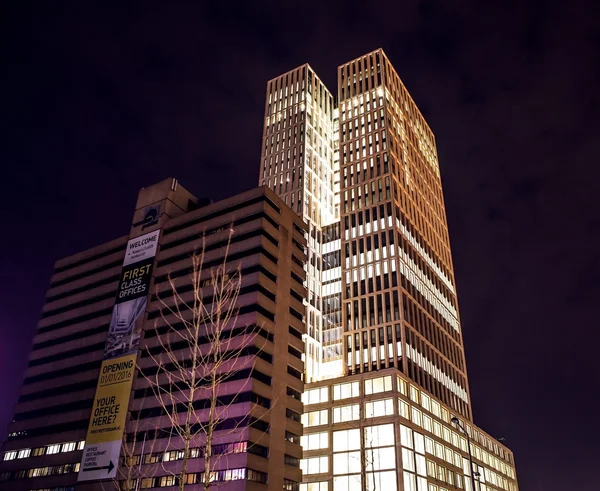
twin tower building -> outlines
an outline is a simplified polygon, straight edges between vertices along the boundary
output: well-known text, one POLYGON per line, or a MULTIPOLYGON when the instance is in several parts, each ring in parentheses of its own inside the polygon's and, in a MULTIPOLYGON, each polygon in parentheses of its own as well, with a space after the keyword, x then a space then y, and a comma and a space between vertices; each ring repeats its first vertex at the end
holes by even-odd
MULTIPOLYGON (((232 329, 258 325, 260 346, 243 350, 244 365, 219 385, 217 403, 228 411, 216 432, 210 452, 219 456, 217 467, 210 470, 212 484, 227 489, 311 491, 472 491, 518 491, 512 451, 474 425, 435 137, 381 48, 338 67, 336 98, 307 63, 267 83, 262 147, 257 188, 216 203, 202 203, 172 178, 139 191, 130 231, 122 237, 56 262, 20 393, 0 459, 0 490, 57 491, 124 489, 202 489, 206 451, 201 435, 192 445, 183 484, 178 477, 183 460, 183 443, 169 432, 170 420, 149 387, 148 374, 155 373, 169 319, 164 307, 188 298, 194 252, 202 242, 206 292, 211 288, 210 271, 227 260, 228 267, 242 273, 232 329), (173 277, 184 293, 172 294, 173 277)), ((199 400, 195 417, 202 421, 210 404, 199 400)), ((183 361, 190 355, 185 345, 174 356, 183 361)))

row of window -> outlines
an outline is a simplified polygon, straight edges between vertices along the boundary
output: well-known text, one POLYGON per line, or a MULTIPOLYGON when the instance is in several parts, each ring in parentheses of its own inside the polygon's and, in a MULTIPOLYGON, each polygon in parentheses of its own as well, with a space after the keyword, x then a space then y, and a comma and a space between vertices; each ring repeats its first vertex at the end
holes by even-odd
MULTIPOLYGON (((399 397, 398 402, 398 410, 400 415, 462 450, 467 452, 467 443, 466 439, 444 425, 432 418, 416 407, 412 407, 399 397)), ((500 459, 473 444, 473 453, 480 455, 480 460, 513 478, 514 472, 511 467, 506 465, 504 460, 511 463, 510 454, 506 453, 503 448, 467 423, 464 423, 473 441, 481 444, 497 455, 500 459)), ((451 414, 447 409, 430 396, 413 385, 408 383, 400 376, 396 376, 396 390, 437 418, 450 426, 451 414)), ((370 379, 364 380, 364 394, 368 395, 392 391, 393 377, 389 375, 370 379)), ((344 383, 332 385, 333 400, 341 400, 360 396, 360 384, 358 380, 344 383)), ((365 402, 365 418, 369 413, 375 416, 393 414, 393 399, 385 399, 365 402)), ((328 386, 306 390, 302 396, 302 400, 306 405, 310 405, 328 402, 330 395, 328 386)), ((303 422, 307 427, 328 424, 328 409, 316 411, 308 411, 303 414, 303 422)), ((333 408, 334 423, 339 422, 349 417, 358 419, 358 404, 333 408)))
POLYGON ((436 294, 423 282, 419 276, 414 273, 412 269, 408 268, 402 260, 399 264, 401 275, 409 281, 429 304, 434 307, 450 326, 452 326, 457 333, 460 332, 459 324, 456 316, 448 309, 453 308, 444 297, 436 294))
MULTIPOLYGON (((399 411, 402 416, 456 448, 460 448, 464 454, 468 452, 467 440, 463 437, 424 414, 415 407, 411 407, 403 401, 399 400, 399 411)), ((461 466, 461 457, 459 453, 426 436, 423 442, 423 436, 414 431, 414 449, 420 449, 425 448, 426 453, 434 455, 440 459, 458 467, 461 466)), ((471 442, 471 448, 474 458, 480 461, 511 478, 515 478, 514 469, 498 458, 489 454, 471 442)), ((401 442, 409 448, 413 448, 413 432, 410 428, 401 426, 401 442)), ((491 476, 489 480, 499 481, 500 476, 496 476, 493 471, 486 469, 487 474, 491 476)))
MULTIPOLYGON (((403 297, 403 308, 413 308, 418 313, 416 327, 405 324, 406 351, 408 370, 407 375, 414 381, 463 416, 468 414, 468 397, 466 391, 466 375, 460 370, 464 368, 464 354, 453 344, 448 345, 453 349, 444 348, 449 340, 447 337, 442 338, 442 352, 450 361, 443 357, 426 341, 431 334, 438 340, 441 331, 430 324, 429 320, 411 297, 406 294, 403 297)), ((405 286, 404 277, 402 276, 403 286, 405 286)), ((412 291, 413 296, 414 294, 419 292, 412 291)), ((436 347, 436 343, 431 343, 436 347)))
MULTIPOLYGON (((408 281, 401 273, 400 277, 402 286, 406 293, 402 296, 403 320, 408 324, 452 363, 461 372, 465 371, 464 355, 462 349, 462 344, 456 331, 449 332, 435 324, 434 320, 429 316, 426 310, 426 306, 421 305, 415 298, 420 298, 420 296, 408 282, 408 281), (416 293, 417 297, 412 296, 416 293)), ((427 356, 431 359, 438 365, 440 364, 431 356, 427 356)), ((461 381, 462 374, 456 376, 461 381)), ((418 350, 423 352, 423 348, 418 350)))
MULTIPOLYGON (((241 480, 247 480, 266 484, 268 475, 266 473, 247 468, 230 469, 210 472, 209 479, 211 483, 241 480)), ((131 491, 141 489, 157 488, 175 486, 179 486, 179 476, 171 475, 160 476, 141 478, 140 480, 134 479, 120 482, 121 488, 125 491, 131 491)), ((204 472, 186 474, 183 485, 204 483, 204 472)))
MULTIPOLYGON (((369 379, 364 381, 364 387, 365 395, 374 394, 392 390, 392 375, 369 379)), ((332 385, 333 400, 339 400, 359 396, 359 381, 337 384, 332 385)), ((321 403, 329 401, 329 387, 325 386, 320 388, 310 389, 303 393, 302 398, 303 403, 309 405, 321 403)), ((404 381, 398 377, 398 380, 404 381)))
MULTIPOLYGON (((425 477, 426 469, 425 453, 430 454, 458 468, 463 468, 467 461, 461 454, 440 443, 413 431, 410 427, 400 425, 400 440, 403 446, 403 458, 404 468, 425 477)), ((396 463, 392 447, 373 452, 368 449, 382 445, 394 445, 394 431, 392 425, 381 425, 376 427, 365 427, 365 444, 368 456, 367 470, 371 464, 376 470, 384 469, 387 464, 392 469, 396 463)), ((334 454, 333 467, 333 474, 347 473, 350 466, 350 460, 356 460, 355 465, 365 458, 360 455, 360 429, 354 429, 333 432, 333 452, 354 450, 344 455, 334 454)), ((442 426, 435 420, 433 429, 422 418, 432 419, 412 407, 412 420, 420 426, 449 442, 467 453, 467 440, 442 426)), ((329 447, 329 432, 321 432, 303 436, 301 442, 305 451, 320 450, 329 447)), ((329 463, 324 456, 307 458, 302 464, 305 474, 328 472, 329 463)), ((478 466, 484 482, 490 482, 503 489, 509 490, 511 484, 507 479, 482 466, 478 466)), ((434 470, 433 476, 443 476, 443 482, 462 488, 462 476, 439 465, 434 470)), ((500 470, 514 479, 514 470, 496 459, 493 461, 484 459, 485 463, 500 470)), ((385 403, 378 415, 393 414, 393 402, 391 398, 383 401, 371 401, 378 404, 385 403)), ((400 413, 410 421, 411 414, 409 405, 400 400, 400 413)), ((340 422, 359 418, 349 414, 346 420, 336 421, 340 422)), ((430 470, 433 464, 428 461, 427 465, 430 470)), ((484 457, 474 455, 481 461, 484 457)))
POLYGON ((263 202, 276 212, 279 215, 281 212, 280 208, 265 195, 261 195, 249 200, 235 204, 229 207, 208 214, 204 213, 206 209, 202 209, 198 211, 201 216, 191 217, 184 216, 189 219, 184 222, 176 225, 168 226, 164 229, 163 234, 165 237, 171 234, 189 227, 211 220, 211 219, 224 216, 229 217, 235 212, 248 207, 254 204, 263 202))
MULTIPOLYGON (((355 474, 344 476, 333 476, 333 490, 338 491, 372 491, 392 489, 398 489, 396 485, 396 471, 381 471, 379 472, 373 472, 365 473, 366 483, 362 485, 362 474, 355 474)), ((299 491, 329 491, 329 481, 321 481, 319 482, 304 483, 300 484, 299 491)))
MULTIPOLYGON (((457 371, 444 360, 437 356, 434 351, 433 356, 446 370, 441 370, 426 357, 413 347, 407 344, 406 347, 406 355, 408 359, 416 363, 421 368, 439 382, 447 389, 459 398, 466 404, 468 403, 468 395, 465 389, 455 381, 452 377, 447 374, 448 371, 455 377, 457 377, 457 371)), ((456 404, 452 403, 450 405, 454 406, 456 404)), ((407 338, 411 337, 407 334, 407 338)))
MULTIPOLYGON (((380 84, 380 80, 378 79, 376 90, 372 89, 376 86, 372 84, 370 92, 364 92, 341 104, 340 117, 340 123, 342 126, 345 122, 357 117, 361 114, 363 114, 365 110, 370 111, 372 105, 372 108, 383 107, 383 99, 384 93, 383 88, 380 84)), ((344 97, 344 87, 342 87, 342 100, 344 97)))
MULTIPOLYGON (((231 430, 234 429, 242 431, 243 428, 250 427, 266 433, 270 432, 270 426, 268 422, 248 415, 229 418, 222 420, 214 426, 215 431, 231 430)), ((137 441, 171 438, 176 434, 176 428, 169 426, 164 428, 156 427, 150 430, 127 434, 126 439, 129 443, 137 441)), ((191 433, 199 433, 206 421, 195 423, 190 426, 191 433)))
MULTIPOLYGON (((426 288, 420 278, 414 280, 417 287, 422 294, 441 316, 458 332, 459 328, 457 319, 453 312, 457 311, 448 298, 454 298, 452 288, 448 288, 448 282, 443 280, 442 272, 439 267, 432 267, 436 264, 432 260, 426 261, 422 260, 409 244, 414 247, 419 243, 409 239, 407 234, 409 228, 414 231, 414 227, 403 226, 400 218, 407 220, 397 207, 395 221, 397 226, 402 226, 402 235, 398 235, 398 243, 411 254, 413 263, 418 262, 420 267, 419 271, 421 277, 426 278, 428 288, 426 288), (436 293, 431 293, 431 287, 436 293), (446 292, 447 298, 442 292, 446 292), (422 273, 423 270, 428 274, 422 273)), ((387 222, 385 219, 385 208, 382 204, 373 208, 373 231, 392 227, 393 220, 391 203, 387 203, 387 222), (375 224, 381 225, 376 229, 375 224), (376 213, 379 207, 379 214, 376 213)), ((365 249, 363 241, 363 250, 361 256, 356 256, 358 251, 355 245, 350 255, 349 244, 346 243, 344 259, 346 263, 346 267, 350 267, 350 259, 353 255, 353 266, 358 266, 357 257, 363 257, 363 263, 365 254, 368 260, 369 254, 374 254, 377 261, 379 253, 378 241, 371 247, 368 237, 365 249)), ((352 238, 356 238, 356 213, 343 218, 348 222, 348 217, 352 219, 353 228, 346 223, 346 240, 350 240, 350 231, 352 231, 352 238)), ((395 234, 389 230, 390 256, 395 256, 395 249, 392 245, 395 241, 395 234)), ((382 236, 382 247, 387 246, 386 236, 382 236)), ((417 251, 421 254, 426 252, 423 247, 419 246, 417 251)), ((362 212, 358 212, 358 217, 362 218, 362 212)), ((437 319, 436 315, 432 313, 433 317, 437 319)), ((359 224, 358 231, 362 229, 359 224)), ((413 238, 411 233, 409 238, 413 238)))
POLYGON ((79 471, 80 463, 64 464, 26 469, 15 471, 9 471, 0 473, 0 481, 15 480, 20 479, 40 477, 71 473, 75 473, 79 471))
MULTIPOLYGON (((450 274, 448 269, 439 258, 437 253, 426 243, 421 234, 410 221, 400 207, 395 206, 395 224, 400 228, 402 235, 414 248, 437 275, 444 284, 454 293, 454 289, 449 278, 450 274)), ((367 222, 372 223, 367 219, 367 210, 359 210, 357 213, 344 217, 344 235, 346 240, 356 237, 361 225, 363 212, 365 216, 365 227, 367 222)), ((393 218, 392 207, 392 202, 386 204, 388 219, 388 226, 393 225, 389 218, 393 218)), ((373 228, 377 223, 376 206, 372 210, 374 220, 372 224, 373 228)), ((378 218, 384 218, 384 212, 383 205, 379 205, 380 212, 378 218)), ((387 153, 383 155, 384 168, 388 159, 387 153)), ((366 161, 364 171, 366 179, 366 161)), ((385 222, 381 223, 383 229, 385 226, 385 222)))
POLYGON ((317 106, 327 114, 332 114, 334 106, 333 103, 333 97, 326 87, 313 72, 303 67, 300 75, 300 69, 287 73, 269 82, 267 91, 268 95, 267 115, 275 112, 293 104, 293 95, 296 94, 296 104, 298 101, 297 95, 301 94, 303 100, 305 95, 308 102, 314 98, 317 106), (279 100, 279 106, 276 104, 279 100))
MULTIPOLYGON (((48 341, 35 346, 34 349, 49 346, 72 340, 72 336, 63 337, 48 341)), ((90 346, 83 348, 79 348, 70 353, 73 356, 94 350, 97 346, 91 347, 90 346)), ((53 355, 53 356, 41 359, 37 359, 30 363, 31 367, 35 364, 46 363, 55 359, 57 355, 53 355)), ((85 332, 82 334, 89 335, 99 332, 103 332, 109 327, 107 326, 101 326, 85 332)), ((99 315, 105 315, 104 311, 94 314, 95 318, 99 315)), ((100 300, 99 298, 89 299, 90 302, 96 302, 100 300)), ((267 271, 261 268, 262 273, 269 275, 267 271)), ((29 379, 26 381, 34 381, 29 379)))
MULTIPOLYGON (((226 455, 242 453, 250 453, 268 458, 268 448, 258 444, 244 441, 245 442, 237 442, 211 445, 211 455, 226 455)), ((134 455, 127 458, 128 467, 141 464, 150 464, 182 460, 184 457, 184 450, 169 450, 171 451, 149 453, 141 455, 134 455)), ((190 459, 200 458, 204 458, 205 447, 195 447, 190 449, 189 453, 190 459)))
MULTIPOLYGON (((7 472, 0 474, 0 480, 6 480, 37 477, 74 472, 79 472, 79 463, 28 469, 19 471, 7 472)), ((243 479, 266 483, 266 474, 249 469, 227 469, 227 470, 211 472, 211 482, 229 481, 243 479)), ((256 444, 247 442, 236 442, 228 444, 215 445, 212 449, 214 455, 248 452, 267 457, 268 448, 256 444)), ((164 452, 144 454, 144 463, 149 464, 183 459, 183 451, 176 450, 164 452)), ((141 488, 164 487, 177 484, 175 476, 162 476, 160 477, 146 478, 141 480, 141 488)), ((203 477, 201 472, 200 474, 189 474, 186 478, 186 484, 193 484, 201 482, 203 477)), ((201 449, 194 447, 191 451, 191 458, 203 457, 201 449)), ((131 459, 130 465, 136 465, 140 463, 140 454, 131 459)), ((126 485, 130 484, 134 487, 126 487, 123 489, 137 489, 134 482, 130 481, 126 485)), ((78 449, 83 448, 84 442, 79 442, 78 449)), ((48 453, 54 453, 55 446, 48 446, 52 447, 48 453)))
MULTIPOLYGON (((451 416, 448 410, 442 406, 430 396, 413 385, 410 385, 410 399, 414 402, 421 405, 421 407, 446 423, 450 424, 450 420, 451 416)), ((463 425, 469 433, 472 442, 478 443, 492 452, 508 463, 512 463, 509 453, 505 452, 503 448, 496 443, 490 438, 467 423, 463 421, 463 425)), ((456 440, 461 439, 461 445, 466 450, 466 440, 447 428, 444 428, 443 439, 457 447, 456 440)), ((485 450, 481 449, 479 451, 482 456, 481 460, 487 463, 498 459, 489 453, 487 457, 484 457, 485 450)), ((431 426, 428 422, 432 419, 424 415, 423 424, 427 428, 431 426)), ((492 464, 493 467, 500 470, 498 466, 492 464)), ((478 447, 472 443, 474 449, 478 447)), ((437 436, 438 431, 434 431, 437 436)))
MULTIPOLYGON (((426 476, 438 480, 448 485, 463 489, 467 486, 466 481, 470 471, 469 461, 459 453, 442 445, 404 425, 400 425, 400 442, 402 446, 402 469, 408 473, 404 475, 405 483, 411 490, 428 490, 418 482, 427 483, 426 476), (451 468, 426 458, 427 453, 449 464, 451 468)), ((364 427, 362 442, 360 428, 332 432, 333 444, 332 472, 334 476, 362 471, 366 473, 396 468, 394 429, 392 424, 364 427)), ((514 491, 515 485, 506 478, 498 475, 486 468, 476 465, 480 483, 489 483, 507 491, 514 491)), ((301 467, 305 475, 328 473, 330 463, 327 455, 303 458, 301 467)), ((304 441, 314 445, 310 450, 328 448, 328 432, 303 436, 304 441)))
POLYGON ((82 440, 80 441, 76 441, 53 444, 40 447, 30 448, 26 448, 17 450, 5 451, 3 456, 3 460, 6 461, 12 460, 52 454, 69 452, 83 449, 85 442, 86 441, 82 440))

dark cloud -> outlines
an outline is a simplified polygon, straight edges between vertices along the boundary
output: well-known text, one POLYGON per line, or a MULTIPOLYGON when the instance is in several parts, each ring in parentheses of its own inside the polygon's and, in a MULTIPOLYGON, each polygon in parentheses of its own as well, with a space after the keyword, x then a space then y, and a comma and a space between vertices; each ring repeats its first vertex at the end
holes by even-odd
POLYGON ((90 3, 4 2, 0 18, 2 60, 2 195, 8 206, 3 217, 0 311, 2 394, 0 428, 8 421, 37 319, 53 260, 122 234, 126 230, 138 188, 172 175, 196 194, 218 199, 253 186, 257 181, 266 80, 308 61, 334 92, 337 65, 375 48, 383 47, 436 134, 445 190, 476 421, 515 450, 523 490, 595 490, 592 458, 598 436, 593 402, 600 376, 596 365, 599 227, 599 132, 600 31, 592 2, 473 2, 417 0, 402 2, 289 3, 150 2, 93 8, 90 3))

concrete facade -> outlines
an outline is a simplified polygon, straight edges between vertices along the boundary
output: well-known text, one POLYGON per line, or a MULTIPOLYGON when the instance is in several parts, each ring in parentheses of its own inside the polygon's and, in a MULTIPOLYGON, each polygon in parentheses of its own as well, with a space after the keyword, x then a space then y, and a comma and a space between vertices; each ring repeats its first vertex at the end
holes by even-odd
MULTIPOLYGON (((204 249, 203 291, 210 292, 210 270, 221 265, 227 254, 227 271, 241 271, 242 279, 236 306, 238 314, 231 322, 231 330, 255 326, 230 380, 218 386, 218 399, 234 398, 212 445, 221 457, 214 475, 215 484, 231 489, 263 489, 268 481, 270 488, 282 489, 285 485, 297 487, 302 477, 299 469, 303 380, 304 299, 306 226, 270 189, 260 188, 199 208, 196 199, 172 178, 140 191, 129 235, 56 262, 28 367, 0 462, 0 489, 56 491, 114 489, 118 480, 125 489, 173 488, 181 459, 182 442, 160 433, 170 425, 141 371, 152 371, 157 360, 149 354, 157 352, 177 335, 165 324, 174 320, 160 311, 174 304, 170 280, 180 295, 177 302, 189 302, 191 256, 204 249), (127 240, 160 228, 161 232, 143 328, 144 334, 138 357, 139 370, 133 382, 125 440, 137 461, 135 479, 125 483, 128 467, 123 465, 116 481, 76 483, 98 375, 127 240), (156 220, 144 221, 150 207, 159 210, 156 220)), ((202 440, 194 442, 187 472, 188 487, 196 488, 203 471, 202 440)), ((242 334, 230 344, 231 349, 241 348, 242 334)), ((184 360, 189 352, 184 346, 176 354, 184 360)), ((207 415, 205 409, 197 411, 198 422, 207 415)), ((166 372, 161 377, 168 383, 166 372)))

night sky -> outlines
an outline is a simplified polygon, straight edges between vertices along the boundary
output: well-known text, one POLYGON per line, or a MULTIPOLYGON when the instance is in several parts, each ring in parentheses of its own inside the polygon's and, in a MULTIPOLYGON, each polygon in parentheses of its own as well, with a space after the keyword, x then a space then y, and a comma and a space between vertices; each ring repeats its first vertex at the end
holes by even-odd
POLYGON ((598 421, 599 267, 600 125, 600 31, 595 2, 503 2, 406 1, 365 3, 348 0, 337 4, 264 2, 166 2, 92 8, 90 2, 6 1, 0 7, 1 92, 0 183, 4 208, 0 246, 0 441, 12 413, 54 260, 126 234, 139 188, 173 176, 196 195, 219 199, 257 185, 266 81, 308 61, 329 88, 336 93, 336 66, 382 46, 436 135, 445 193, 476 423, 514 449, 522 491, 598 490, 598 421))

